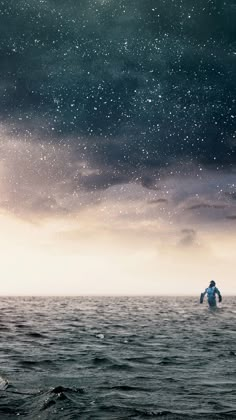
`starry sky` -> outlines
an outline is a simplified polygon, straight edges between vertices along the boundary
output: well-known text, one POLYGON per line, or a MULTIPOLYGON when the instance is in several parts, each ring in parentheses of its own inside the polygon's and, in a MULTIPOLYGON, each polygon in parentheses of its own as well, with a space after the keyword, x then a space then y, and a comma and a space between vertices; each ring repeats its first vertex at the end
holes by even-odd
POLYGON ((0 275, 3 280, 0 294, 197 294, 214 278, 222 293, 235 294, 234 267, 236 247, 236 6, 233 0, 68 0, 0 0, 0 250, 2 257, 0 275))

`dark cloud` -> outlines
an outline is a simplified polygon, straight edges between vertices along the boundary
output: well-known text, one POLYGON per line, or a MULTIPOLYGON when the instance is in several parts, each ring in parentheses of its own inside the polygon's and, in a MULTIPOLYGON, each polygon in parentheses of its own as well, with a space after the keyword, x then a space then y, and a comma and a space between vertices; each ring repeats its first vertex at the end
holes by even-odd
POLYGON ((201 204, 196 204, 191 206, 187 208, 187 210, 191 210, 208 209, 223 209, 227 207, 227 205, 225 204, 215 204, 203 203, 199 203, 201 204))
POLYGON ((195 230, 193 229, 183 229, 181 232, 182 237, 179 242, 180 247, 181 246, 185 246, 187 247, 189 246, 196 245, 197 243, 196 238, 197 234, 195 230))
POLYGON ((142 186, 148 189, 155 190, 159 190, 160 188, 158 185, 158 180, 156 174, 145 173, 146 171, 141 168, 140 169, 141 174, 139 180, 142 186))
POLYGON ((87 188, 103 188, 124 180, 131 181, 138 175, 142 186, 155 189, 154 174, 158 180, 158 170, 174 160, 187 160, 217 167, 230 167, 236 163, 235 120, 235 78, 236 62, 235 27, 236 9, 233 0, 222 1, 184 0, 180 2, 171 2, 166 0, 106 1, 69 0, 65 2, 52 0, 8 1, 2 0, 0 14, 1 120, 8 125, 10 133, 20 139, 38 136, 51 143, 79 145, 75 157, 81 158, 81 153, 93 165, 100 168, 105 173, 82 180, 87 188), (110 179, 105 179, 110 172, 110 179))
POLYGON ((232 191, 225 193, 226 197, 233 200, 236 200, 236 191, 232 191))
POLYGON ((157 199, 153 199, 148 201, 148 204, 160 204, 167 203, 168 201, 168 200, 163 198, 159 198, 157 199))

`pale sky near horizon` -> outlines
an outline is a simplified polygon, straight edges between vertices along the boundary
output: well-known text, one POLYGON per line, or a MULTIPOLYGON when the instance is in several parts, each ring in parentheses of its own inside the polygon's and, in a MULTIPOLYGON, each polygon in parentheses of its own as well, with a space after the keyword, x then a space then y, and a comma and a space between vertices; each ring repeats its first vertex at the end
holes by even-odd
MULTIPOLYGON (((235 294, 234 269, 236 242, 228 221, 222 231, 216 230, 208 219, 205 227, 195 221, 194 229, 190 227, 190 221, 184 223, 185 215, 181 216, 177 226, 166 221, 164 216, 157 218, 150 207, 155 206, 155 213, 160 205, 147 203, 144 198, 143 204, 134 204, 132 198, 130 206, 140 211, 135 218, 127 215, 127 200, 125 208, 113 201, 114 187, 110 199, 106 198, 106 209, 104 209, 104 201, 93 208, 83 210, 78 214, 65 216, 51 217, 29 215, 24 218, 4 212, 0 217, 0 228, 1 232, 0 245, 2 259, 0 267, 1 286, 0 290, 1 294, 26 295, 35 295, 132 294, 197 294, 207 286, 213 277, 224 294, 235 294), (109 211, 113 207, 113 214, 109 211)), ((129 185, 130 191, 136 187, 129 185)), ((181 208, 180 213, 185 212, 181 208)))
POLYGON ((236 102, 235 8, 232 0, 216 4, 206 0, 173 2, 169 0, 139 0, 133 3, 126 0, 82 0, 79 5, 75 0, 65 2, 50 0, 24 0, 17 2, 3 2, 0 12, 1 91, 0 126, 0 295, 12 295, 155 294, 199 295, 214 278, 223 295, 236 295, 235 269, 236 243, 236 102))

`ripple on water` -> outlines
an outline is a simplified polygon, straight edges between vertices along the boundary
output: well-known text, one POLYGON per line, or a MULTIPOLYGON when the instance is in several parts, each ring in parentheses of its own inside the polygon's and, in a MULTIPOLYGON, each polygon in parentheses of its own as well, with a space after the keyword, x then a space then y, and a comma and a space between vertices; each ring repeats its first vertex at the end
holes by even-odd
POLYGON ((205 419, 236 418, 236 375, 235 360, 236 356, 235 333, 234 299, 225 299, 223 310, 213 315, 206 307, 195 304, 193 298, 157 298, 153 297, 135 298, 84 298, 14 298, 2 299, 1 314, 4 321, 0 323, 1 341, 0 345, 1 365, 0 390, 0 418, 12 418, 18 415, 26 418, 47 420, 78 419, 124 419, 131 417, 135 419, 153 418, 180 419, 205 419))

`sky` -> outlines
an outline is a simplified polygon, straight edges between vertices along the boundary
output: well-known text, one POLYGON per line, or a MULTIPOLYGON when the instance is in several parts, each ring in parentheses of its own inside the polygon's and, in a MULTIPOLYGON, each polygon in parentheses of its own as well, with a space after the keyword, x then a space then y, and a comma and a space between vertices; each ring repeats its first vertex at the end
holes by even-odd
POLYGON ((0 0, 0 206, 0 295, 61 295, 200 294, 213 278, 223 294, 236 294, 235 270, 236 238, 236 8, 234 0, 85 0, 0 0))

